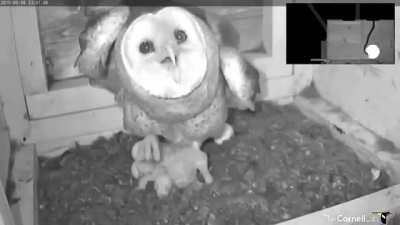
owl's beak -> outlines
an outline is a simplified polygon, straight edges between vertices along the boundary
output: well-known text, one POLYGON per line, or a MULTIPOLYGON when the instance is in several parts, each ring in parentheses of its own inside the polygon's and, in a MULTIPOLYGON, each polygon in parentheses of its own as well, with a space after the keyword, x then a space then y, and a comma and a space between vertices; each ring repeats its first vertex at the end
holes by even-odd
POLYGON ((174 66, 176 66, 176 58, 174 50, 169 46, 168 45, 167 50, 168 54, 174 66))
POLYGON ((167 46, 164 50, 164 54, 165 54, 163 59, 161 60, 161 64, 168 64, 172 63, 175 67, 176 65, 176 54, 174 50, 171 46, 167 46))
MULTIPOLYGON (((163 64, 167 64, 168 68, 172 67, 175 68, 177 64, 176 52, 173 47, 174 46, 167 46, 165 49, 166 53, 166 57, 160 62, 163 64)), ((172 77, 173 79, 176 83, 180 83, 181 81, 181 76, 179 72, 178 71, 174 71, 172 74, 172 77)))

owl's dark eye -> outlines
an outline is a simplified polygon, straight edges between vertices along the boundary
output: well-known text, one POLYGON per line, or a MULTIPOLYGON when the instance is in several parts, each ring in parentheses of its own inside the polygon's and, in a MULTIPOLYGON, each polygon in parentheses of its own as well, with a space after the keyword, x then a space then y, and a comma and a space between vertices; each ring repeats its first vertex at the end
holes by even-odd
POLYGON ((153 42, 149 40, 147 40, 142 42, 141 42, 139 46, 139 51, 143 54, 147 54, 151 52, 154 52, 155 50, 153 42))
POLYGON ((179 30, 175 30, 174 33, 175 38, 179 44, 185 42, 187 39, 187 33, 186 35, 185 31, 178 29, 179 30))

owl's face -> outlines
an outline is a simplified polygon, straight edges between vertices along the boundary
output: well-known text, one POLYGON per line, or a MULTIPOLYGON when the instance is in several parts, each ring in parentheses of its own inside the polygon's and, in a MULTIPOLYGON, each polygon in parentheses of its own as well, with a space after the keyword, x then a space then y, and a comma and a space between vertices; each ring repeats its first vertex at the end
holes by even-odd
POLYGON ((121 42, 122 52, 121 51, 122 59, 131 81, 140 86, 151 95, 163 98, 178 98, 191 93, 196 87, 200 85, 206 75, 207 65, 206 43, 202 29, 198 22, 197 18, 187 11, 181 8, 173 7, 167 7, 153 14, 146 14, 139 17, 129 26, 121 42))

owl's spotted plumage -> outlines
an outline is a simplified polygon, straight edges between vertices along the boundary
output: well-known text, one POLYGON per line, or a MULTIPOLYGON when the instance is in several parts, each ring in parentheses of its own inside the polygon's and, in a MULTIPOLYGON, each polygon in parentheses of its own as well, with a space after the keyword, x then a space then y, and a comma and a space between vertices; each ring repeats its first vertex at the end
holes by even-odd
POLYGON ((114 93, 118 93, 121 105, 124 110, 124 125, 127 130, 137 135, 145 137, 142 141, 136 143, 132 150, 132 154, 136 160, 160 160, 158 136, 162 136, 169 142, 184 144, 198 148, 205 139, 214 138, 220 143, 232 135, 232 128, 226 124, 228 105, 233 103, 237 108, 254 110, 254 104, 253 100, 258 84, 258 74, 247 74, 246 65, 236 50, 229 47, 224 47, 211 29, 206 23, 183 8, 173 7, 166 7, 156 12, 142 15, 130 22, 126 14, 126 10, 115 9, 101 19, 91 35, 86 33, 83 43, 82 52, 77 61, 81 70, 96 80, 105 75, 106 79, 102 81, 106 87, 112 86, 114 93), (116 81, 116 85, 107 85, 110 80, 116 81), (104 67, 104 58, 108 59, 108 64, 104 67), (109 40, 119 36, 113 41, 109 40))

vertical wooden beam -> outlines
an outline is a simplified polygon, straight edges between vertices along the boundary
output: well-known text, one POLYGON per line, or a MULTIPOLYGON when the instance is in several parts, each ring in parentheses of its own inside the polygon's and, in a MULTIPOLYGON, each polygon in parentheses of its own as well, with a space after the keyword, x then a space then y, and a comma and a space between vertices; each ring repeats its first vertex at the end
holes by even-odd
MULTIPOLYGON (((273 8, 272 9, 272 55, 274 59, 273 61, 272 67, 271 73, 275 73, 281 75, 288 75, 292 74, 292 66, 286 64, 286 10, 286 6, 280 6, 274 5, 276 6, 268 6, 273 8)), ((265 8, 266 12, 269 11, 265 8)))
POLYGON ((34 145, 26 145, 16 151, 14 164, 11 175, 12 180, 14 181, 16 186, 15 190, 14 197, 20 199, 19 201, 12 206, 12 211, 14 215, 16 225, 38 225, 38 210, 37 189, 38 167, 37 157, 35 147, 34 145))
POLYGON ((263 33, 264 45, 267 51, 267 54, 259 53, 246 53, 245 58, 259 71, 265 76, 268 76, 268 79, 273 78, 284 76, 292 75, 292 65, 287 65, 286 62, 286 6, 274 5, 276 6, 267 6, 263 7, 263 23, 265 26, 261 29, 264 29, 263 33))
POLYGON ((10 210, 7 199, 5 193, 4 187, 1 181, 0 184, 0 225, 12 225, 16 224, 14 222, 13 216, 10 210))
POLYGON ((0 25, 1 29, 0 42, 0 66, 1 70, 0 81, 0 95, 4 103, 4 108, 3 108, 9 129, 11 138, 13 138, 22 141, 29 127, 29 124, 25 116, 27 112, 25 103, 23 90, 21 84, 16 51, 16 46, 14 38, 14 31, 12 25, 11 7, 0 7, 0 25))
POLYGON ((260 100, 273 101, 283 98, 285 104, 291 101, 293 94, 293 83, 294 79, 293 72, 293 66, 286 64, 286 6, 275 5, 273 6, 267 6, 263 7, 263 33, 264 47, 266 48, 267 54, 261 53, 247 53, 243 55, 257 70, 261 74, 259 79, 261 92, 257 98, 260 100))
POLYGON ((0 183, 6 184, 7 182, 8 173, 10 156, 10 140, 9 136, 8 129, 3 111, 3 105, 0 96, 0 183))
POLYGON ((264 48, 266 51, 267 56, 271 57, 272 55, 272 31, 273 27, 272 14, 272 7, 263 6, 263 13, 262 32, 263 44, 264 48))
POLYGON ((47 82, 45 69, 43 61, 41 43, 40 39, 38 22, 36 8, 34 7, 12 7, 11 10, 13 24, 15 35, 14 34, 19 67, 21 75, 24 92, 27 95, 42 93, 47 91, 47 82))

